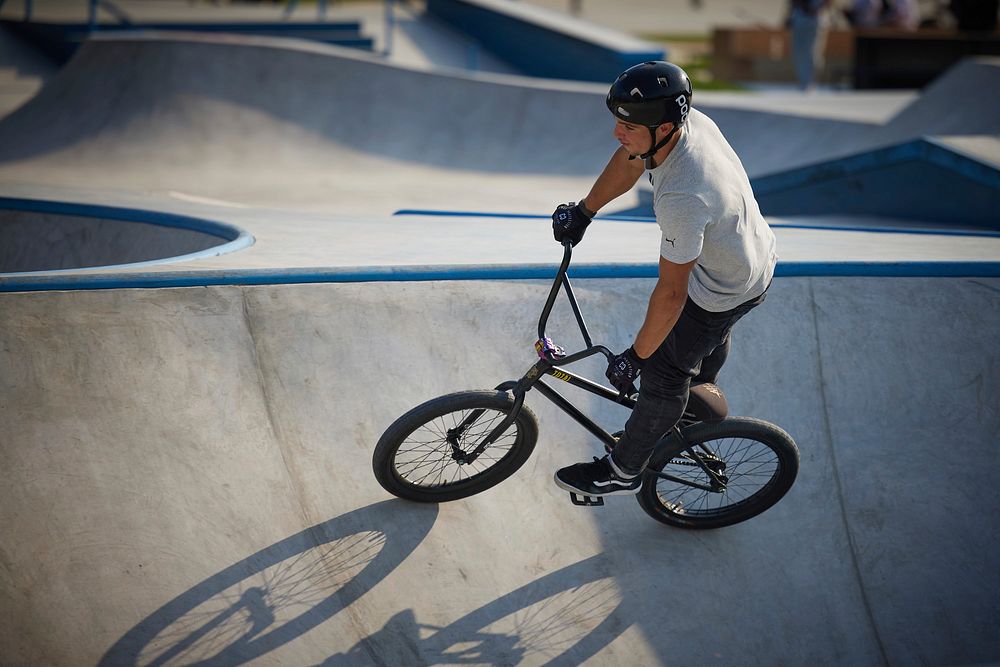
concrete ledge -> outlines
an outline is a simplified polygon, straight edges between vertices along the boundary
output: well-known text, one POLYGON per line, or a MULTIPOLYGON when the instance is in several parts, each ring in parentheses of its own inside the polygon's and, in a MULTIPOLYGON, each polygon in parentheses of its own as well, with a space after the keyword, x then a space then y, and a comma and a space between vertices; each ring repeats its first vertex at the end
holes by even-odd
POLYGON ((491 52, 531 76, 610 83, 622 70, 640 62, 667 58, 665 51, 658 46, 623 33, 590 24, 566 15, 532 5, 504 0, 428 0, 427 9, 429 13, 472 36, 491 52))
MULTIPOLYGON (((552 280, 558 267, 554 264, 528 264, 524 265, 477 265, 339 267, 285 270, 188 271, 165 273, 47 275, 0 277, 0 293, 11 292, 65 291, 108 289, 139 289, 247 285, 272 285, 318 283, 406 282, 494 280, 552 280)), ((1000 277, 1000 262, 921 262, 782 262, 776 267, 775 277, 1000 277)), ((658 274, 657 264, 610 264, 575 264, 572 269, 573 279, 605 279, 656 278, 658 274)))

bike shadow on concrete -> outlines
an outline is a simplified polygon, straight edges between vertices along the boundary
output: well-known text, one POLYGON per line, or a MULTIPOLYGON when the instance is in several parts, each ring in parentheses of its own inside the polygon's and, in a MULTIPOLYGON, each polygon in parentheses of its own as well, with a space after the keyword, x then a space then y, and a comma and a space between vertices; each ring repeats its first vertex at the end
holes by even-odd
MULTIPOLYGON (((364 611, 347 610, 411 556, 430 532, 438 516, 438 506, 391 500, 361 508, 301 531, 230 566, 179 595, 134 626, 104 654, 99 666, 168 664, 235 665, 258 659, 294 642, 322 624, 341 614, 364 616, 364 611)), ((600 553, 540 577, 484 605, 444 627, 419 623, 413 608, 400 609, 382 628, 363 637, 349 650, 331 655, 319 667, 344 667, 360 664, 516 664, 527 658, 551 664, 577 664, 596 656, 635 622, 607 555, 600 553)))
POLYGON ((142 620, 115 643, 100 660, 99 666, 182 664, 223 665, 244 664, 293 641, 347 609, 393 571, 426 538, 438 515, 437 505, 416 505, 398 500, 390 500, 360 508, 311 527, 251 555, 190 588, 142 620), (386 521, 405 506, 406 521, 386 521))

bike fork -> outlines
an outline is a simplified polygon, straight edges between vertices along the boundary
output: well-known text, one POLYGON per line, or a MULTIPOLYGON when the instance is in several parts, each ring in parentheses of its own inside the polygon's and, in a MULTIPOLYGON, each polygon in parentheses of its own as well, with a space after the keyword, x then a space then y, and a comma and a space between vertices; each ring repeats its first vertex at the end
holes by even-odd
POLYGON ((506 382, 497 387, 497 391, 509 391, 513 390, 515 402, 513 407, 507 417, 484 438, 475 449, 470 452, 464 452, 458 444, 463 433, 484 414, 485 410, 479 409, 473 411, 455 427, 447 431, 447 440, 451 444, 455 460, 461 463, 472 463, 512 425, 517 418, 525 400, 525 391, 519 387, 520 383, 506 382))

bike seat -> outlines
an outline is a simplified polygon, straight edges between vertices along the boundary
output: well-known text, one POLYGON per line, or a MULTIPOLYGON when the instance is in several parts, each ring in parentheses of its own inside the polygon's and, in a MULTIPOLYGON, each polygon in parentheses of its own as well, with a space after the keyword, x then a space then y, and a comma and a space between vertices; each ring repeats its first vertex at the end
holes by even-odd
POLYGON ((728 414, 728 404, 724 394, 718 386, 712 383, 699 383, 691 386, 686 410, 696 421, 715 422, 725 419, 728 414))

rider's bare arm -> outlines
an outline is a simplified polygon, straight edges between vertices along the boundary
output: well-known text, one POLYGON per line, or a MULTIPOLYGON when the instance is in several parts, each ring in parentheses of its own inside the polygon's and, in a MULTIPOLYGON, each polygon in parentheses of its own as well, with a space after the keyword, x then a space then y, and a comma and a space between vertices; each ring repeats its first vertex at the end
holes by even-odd
POLYGON ((596 213, 601 208, 616 198, 629 191, 635 184, 644 171, 642 160, 629 160, 629 154, 622 146, 613 155, 584 200, 587 209, 596 213))
POLYGON ((649 358, 663 342, 676 323, 687 299, 688 289, 688 279, 697 259, 684 264, 675 264, 660 256, 658 281, 651 295, 644 322, 638 333, 633 347, 637 355, 643 359, 649 358))

